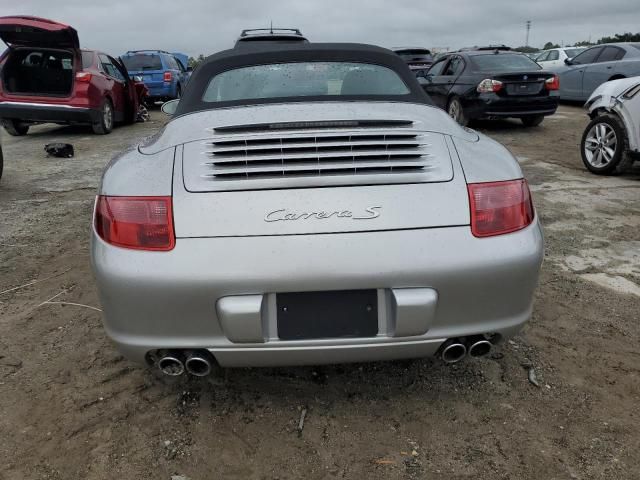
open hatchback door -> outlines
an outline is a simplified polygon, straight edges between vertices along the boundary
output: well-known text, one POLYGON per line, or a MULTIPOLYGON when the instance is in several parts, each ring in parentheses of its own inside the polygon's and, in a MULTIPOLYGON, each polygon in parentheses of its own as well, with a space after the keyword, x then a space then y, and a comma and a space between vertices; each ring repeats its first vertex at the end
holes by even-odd
POLYGON ((50 20, 36 17, 26 16, 11 16, 7 17, 0 17, 0 38, 10 47, 25 47, 42 46, 70 49, 79 49, 79 42, 77 31, 73 28, 67 25, 50 20))

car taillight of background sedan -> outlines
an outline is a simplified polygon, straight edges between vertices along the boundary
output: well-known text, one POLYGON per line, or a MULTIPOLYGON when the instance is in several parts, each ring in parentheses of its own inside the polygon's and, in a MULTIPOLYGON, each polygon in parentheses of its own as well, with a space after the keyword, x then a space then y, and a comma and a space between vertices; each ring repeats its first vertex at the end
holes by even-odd
POLYGON ((545 81, 545 88, 550 91, 555 90, 559 90, 560 87, 559 76, 554 74, 553 77, 550 78, 545 81))
POLYGON ((483 79, 477 87, 477 92, 482 93, 488 93, 497 92, 501 90, 504 84, 500 81, 492 79, 483 79))

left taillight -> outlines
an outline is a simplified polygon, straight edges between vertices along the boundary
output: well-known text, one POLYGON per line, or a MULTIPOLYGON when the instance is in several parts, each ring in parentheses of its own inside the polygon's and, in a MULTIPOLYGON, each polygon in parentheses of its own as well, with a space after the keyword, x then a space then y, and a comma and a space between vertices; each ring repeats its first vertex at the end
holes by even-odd
POLYGON ((500 91, 503 87, 503 82, 493 79, 483 79, 478 85, 476 89, 478 93, 495 93, 500 91))
POLYGON ((560 87, 559 76, 555 74, 552 77, 545 80, 545 88, 548 90, 559 90, 560 87))
POLYGON ((534 218, 534 209, 527 182, 523 178, 518 180, 468 184, 468 190, 471 213, 471 226, 472 234, 477 237, 487 237, 515 232, 526 227, 532 223, 534 218))
POLYGON ((91 81, 92 75, 90 72, 80 71, 76 73, 75 78, 77 82, 87 83, 91 81))
POLYGON ((175 245, 171 197, 141 197, 97 196, 94 217, 94 223, 97 234, 106 242, 115 246, 132 249, 158 251, 168 251, 173 249, 175 245))

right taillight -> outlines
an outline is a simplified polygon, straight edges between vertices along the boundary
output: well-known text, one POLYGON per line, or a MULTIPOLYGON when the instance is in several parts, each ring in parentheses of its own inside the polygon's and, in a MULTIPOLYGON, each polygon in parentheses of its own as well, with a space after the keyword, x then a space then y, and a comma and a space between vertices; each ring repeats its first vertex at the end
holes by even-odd
POLYGON ((172 72, 170 71, 166 71, 165 73, 164 71, 163 80, 165 82, 171 82, 172 80, 172 72))
POLYGON ((545 81, 545 88, 548 90, 559 90, 560 87, 559 76, 554 74, 553 77, 549 78, 545 81))
POLYGON ((171 197, 143 197, 99 196, 96 202, 94 218, 95 230, 102 239, 109 244, 125 248, 144 250, 167 251, 173 249, 175 245, 175 238, 173 226, 171 197))
POLYGON ((510 233, 524 228, 532 223, 534 216, 534 210, 529 189, 525 179, 518 180, 468 184, 468 190, 471 213, 471 226, 472 234, 477 237, 486 237, 510 233))

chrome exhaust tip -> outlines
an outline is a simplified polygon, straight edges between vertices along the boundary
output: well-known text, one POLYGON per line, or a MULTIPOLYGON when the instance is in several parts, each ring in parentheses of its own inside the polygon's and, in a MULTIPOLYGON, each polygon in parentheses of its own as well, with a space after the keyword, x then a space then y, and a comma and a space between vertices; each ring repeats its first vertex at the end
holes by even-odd
POLYGON ((464 344, 457 341, 452 341, 443 348, 441 356, 442 360, 446 363, 455 363, 461 361, 465 357, 467 353, 467 349, 464 344))
POLYGON ((202 377, 208 376, 212 370, 212 364, 211 355, 207 352, 208 353, 200 352, 192 352, 187 355, 185 366, 188 373, 195 376, 202 377))
POLYGON ((470 346, 468 352, 470 356, 475 358, 482 357, 487 355, 491 352, 492 348, 492 343, 487 340, 483 339, 473 342, 470 346))
POLYGON ((165 355, 158 360, 158 367, 163 374, 170 376, 179 376, 184 373, 185 369, 183 362, 176 356, 169 355, 165 355))

